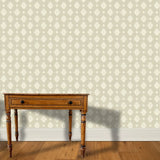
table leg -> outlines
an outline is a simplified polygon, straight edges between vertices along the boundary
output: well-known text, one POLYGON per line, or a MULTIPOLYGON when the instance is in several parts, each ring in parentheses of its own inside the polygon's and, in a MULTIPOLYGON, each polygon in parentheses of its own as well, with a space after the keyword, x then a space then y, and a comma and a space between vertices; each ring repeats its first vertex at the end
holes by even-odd
POLYGON ((15 133, 16 141, 18 141, 18 114, 17 109, 14 110, 15 122, 15 133))
POLYGON ((69 141, 71 141, 72 133, 72 110, 69 110, 69 141))
POLYGON ((86 122, 86 111, 83 111, 82 109, 81 114, 81 156, 84 157, 85 153, 86 146, 85 145, 85 136, 86 122))
POLYGON ((6 116, 7 128, 7 132, 8 144, 8 148, 10 153, 10 157, 12 157, 12 148, 11 135, 11 123, 10 110, 8 111, 6 111, 6 116))

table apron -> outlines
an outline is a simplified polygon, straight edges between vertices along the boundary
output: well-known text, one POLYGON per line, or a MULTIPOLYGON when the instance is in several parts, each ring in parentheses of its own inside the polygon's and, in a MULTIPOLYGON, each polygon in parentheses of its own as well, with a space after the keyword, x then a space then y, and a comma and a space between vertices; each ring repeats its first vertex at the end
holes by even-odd
POLYGON ((48 105, 44 106, 45 105, 41 106, 29 106, 25 105, 27 106, 23 105, 24 106, 18 105, 13 106, 15 105, 13 105, 9 107, 11 108, 9 109, 52 109, 67 110, 81 110, 85 107, 81 106, 46 106, 48 105))

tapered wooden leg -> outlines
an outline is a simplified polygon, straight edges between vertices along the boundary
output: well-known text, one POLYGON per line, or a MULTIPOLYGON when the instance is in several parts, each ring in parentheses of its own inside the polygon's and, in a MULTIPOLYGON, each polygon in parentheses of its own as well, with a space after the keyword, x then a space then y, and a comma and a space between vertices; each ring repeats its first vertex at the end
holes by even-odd
POLYGON ((16 141, 18 141, 18 114, 17 109, 14 110, 15 122, 15 133, 16 141))
POLYGON ((72 133, 72 110, 69 110, 69 141, 71 141, 72 133))
POLYGON ((84 157, 85 155, 85 148, 86 150, 85 141, 85 136, 86 122, 86 111, 83 111, 82 109, 81 114, 81 156, 84 157))
POLYGON ((12 157, 12 148, 11 135, 11 123, 10 110, 8 111, 6 111, 6 116, 7 128, 7 132, 8 144, 8 148, 10 153, 10 157, 12 157))

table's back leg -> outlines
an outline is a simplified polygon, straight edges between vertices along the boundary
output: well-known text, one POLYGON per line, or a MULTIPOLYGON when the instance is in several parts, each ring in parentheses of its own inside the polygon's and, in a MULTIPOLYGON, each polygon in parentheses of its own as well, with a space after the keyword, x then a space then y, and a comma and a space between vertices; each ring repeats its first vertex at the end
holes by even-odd
POLYGON ((18 141, 18 114, 17 109, 14 110, 15 122, 15 133, 16 141, 18 141))
POLYGON ((72 132, 72 110, 69 110, 69 139, 71 142, 72 132))
POLYGON ((12 148, 11 135, 11 123, 10 110, 8 111, 6 111, 6 116, 7 130, 7 134, 8 142, 8 146, 10 154, 10 157, 12 157, 12 148))
POLYGON ((85 145, 85 136, 86 122, 86 111, 83 111, 82 109, 81 114, 81 156, 84 157, 85 153, 86 146, 85 145))

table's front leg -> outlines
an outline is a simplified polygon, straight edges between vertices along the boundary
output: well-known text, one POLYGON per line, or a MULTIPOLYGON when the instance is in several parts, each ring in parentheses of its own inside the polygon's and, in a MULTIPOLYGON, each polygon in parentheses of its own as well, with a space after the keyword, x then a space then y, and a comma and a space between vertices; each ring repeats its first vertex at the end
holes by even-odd
POLYGON ((84 157, 85 153, 86 146, 85 145, 85 136, 86 122, 86 111, 83 111, 82 109, 81 114, 81 156, 84 157))
POLYGON ((10 153, 10 157, 12 157, 12 148, 11 135, 11 121, 10 110, 8 111, 6 111, 6 118, 7 128, 7 132, 8 144, 8 148, 10 153))
POLYGON ((72 110, 69 110, 69 141, 71 141, 72 133, 72 110))

